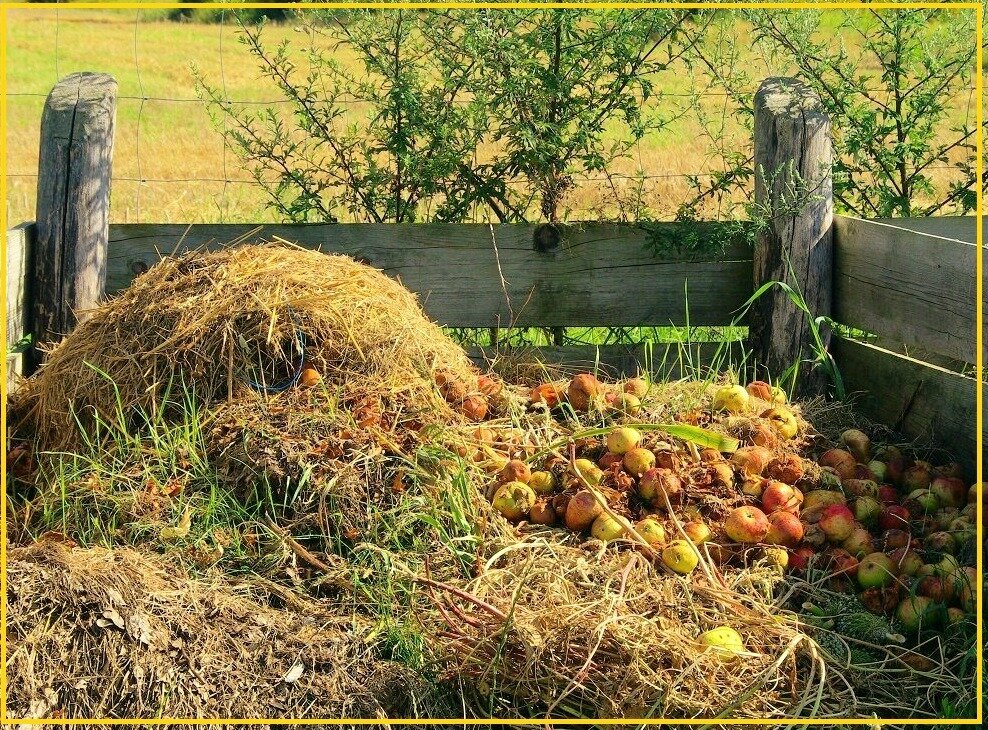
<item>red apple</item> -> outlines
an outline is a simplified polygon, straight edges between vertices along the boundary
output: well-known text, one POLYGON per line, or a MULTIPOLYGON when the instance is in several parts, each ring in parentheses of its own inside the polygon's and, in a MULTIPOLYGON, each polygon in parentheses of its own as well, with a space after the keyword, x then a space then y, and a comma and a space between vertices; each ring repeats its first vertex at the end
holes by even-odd
POLYGON ((891 552, 890 557, 895 563, 900 575, 913 576, 917 573, 924 564, 922 558, 914 551, 906 547, 900 547, 891 552))
POLYGON ((735 509, 728 515, 724 522, 724 531, 727 536, 738 543, 757 543, 762 541, 768 533, 771 525, 766 515, 760 509, 750 506, 744 506, 735 509))
POLYGON ((811 546, 805 544, 798 547, 790 553, 789 560, 789 567, 794 570, 800 571, 804 571, 808 568, 809 563, 817 553, 811 546))
POLYGON ((855 469, 857 462, 854 456, 848 451, 841 449, 830 449, 822 454, 818 461, 821 466, 833 468, 842 479, 847 479, 854 478, 855 469))
POLYGON ((917 594, 928 597, 936 602, 944 602, 950 600, 951 596, 950 588, 946 579, 938 576, 926 576, 918 581, 916 590, 917 594))
POLYGON ((792 548, 796 547, 804 537, 804 528, 798 517, 790 512, 779 510, 767 516, 771 527, 763 540, 767 543, 792 548))
POLYGON ((878 520, 878 527, 883 530, 898 529, 903 529, 908 530, 910 517, 909 511, 904 507, 900 505, 887 505, 880 514, 878 520))
POLYGON ((944 531, 931 533, 924 538, 924 545, 925 549, 937 554, 956 554, 957 550, 957 542, 951 533, 944 531))
POLYGON ((911 535, 908 531, 896 528, 892 528, 883 532, 882 538, 883 546, 886 551, 891 551, 896 549, 909 547, 911 542, 911 535))
POLYGON ((846 550, 851 554, 858 558, 877 551, 873 538, 867 529, 859 524, 853 528, 849 536, 841 543, 841 547, 846 550))
POLYGON ((855 578, 859 569, 859 560, 844 549, 840 548, 832 548, 825 553, 827 564, 833 576, 845 576, 852 579, 855 578))
POLYGON ((899 493, 892 485, 880 485, 879 488, 877 497, 880 502, 885 505, 895 504, 899 504, 899 493))
POLYGON ((786 511, 798 510, 799 506, 803 502, 801 493, 793 487, 783 482, 769 479, 767 484, 763 487, 761 499, 763 510, 768 514, 781 510, 786 511))
POLYGON ((849 536, 857 523, 851 510, 845 505, 838 504, 825 508, 818 523, 830 542, 841 542, 849 536))
POLYGON ((930 490, 937 498, 941 506, 946 507, 961 507, 967 502, 967 490, 962 480, 955 477, 940 476, 934 479, 930 486, 930 490))

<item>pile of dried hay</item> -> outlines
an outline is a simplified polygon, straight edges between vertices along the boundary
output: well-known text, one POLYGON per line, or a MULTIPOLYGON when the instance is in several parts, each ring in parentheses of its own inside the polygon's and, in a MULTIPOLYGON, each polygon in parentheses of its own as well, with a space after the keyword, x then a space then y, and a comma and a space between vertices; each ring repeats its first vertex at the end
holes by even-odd
MULTIPOLYGON (((794 616, 775 609, 769 596, 781 577, 777 568, 765 565, 728 573, 684 578, 664 573, 636 551, 616 552, 598 543, 596 551, 559 543, 550 531, 506 546, 490 558, 476 579, 459 586, 427 585, 436 611, 423 618, 435 647, 445 646, 453 655, 451 672, 481 706, 497 698, 490 712, 501 717, 706 718, 721 716, 748 718, 797 717, 811 708, 827 682, 820 658, 794 616), (742 655, 720 655, 697 643, 700 633, 727 624, 741 632, 747 652, 742 655)), ((838 715, 847 708, 826 708, 838 715)))
POLYGON ((119 296, 100 307, 50 354, 42 368, 18 393, 12 408, 33 434, 42 450, 67 450, 80 446, 80 427, 91 435, 97 425, 129 432, 140 424, 128 423, 135 413, 155 414, 184 388, 206 404, 240 400, 244 391, 257 391, 259 386, 278 388, 299 374, 302 350, 339 403, 347 407, 369 407, 390 415, 392 421, 414 422, 418 419, 454 418, 435 384, 437 370, 468 383, 476 375, 464 351, 423 314, 414 294, 381 272, 344 256, 322 254, 279 243, 256 246, 236 246, 216 252, 194 252, 160 261, 119 296))
POLYGON ((400 717, 429 710, 430 690, 409 668, 374 656, 356 617, 337 618, 320 613, 314 603, 305 605, 316 613, 275 609, 257 600, 262 593, 258 587, 192 580, 163 561, 126 549, 72 549, 56 542, 44 542, 28 547, 8 551, 7 713, 19 718, 288 717, 400 717))

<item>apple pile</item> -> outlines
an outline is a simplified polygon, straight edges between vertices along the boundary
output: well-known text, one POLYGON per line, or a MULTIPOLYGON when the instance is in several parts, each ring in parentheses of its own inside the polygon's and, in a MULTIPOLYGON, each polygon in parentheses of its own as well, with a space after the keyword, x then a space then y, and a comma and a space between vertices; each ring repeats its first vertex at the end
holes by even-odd
MULTIPOLYGON (((666 567, 685 576, 699 565, 698 547, 709 542, 713 552, 722 552, 714 537, 728 542, 733 531, 732 508, 746 504, 746 494, 735 486, 758 457, 763 456, 766 463, 782 475, 790 462, 778 459, 764 446, 730 460, 714 449, 697 450, 662 433, 616 424, 601 438, 588 438, 574 444, 572 458, 553 453, 534 466, 521 457, 503 461, 486 495, 496 509, 510 521, 561 527, 606 542, 621 540, 659 555, 666 567), (732 526, 725 539, 725 517, 732 526)), ((553 409, 568 407, 577 412, 593 411, 618 418, 639 415, 649 386, 639 378, 607 386, 589 374, 579 374, 565 384, 551 383, 538 386, 531 392, 530 403, 553 409)), ((785 395, 763 383, 754 383, 751 392, 737 385, 718 390, 713 399, 716 419, 741 412, 759 402, 759 418, 750 421, 758 442, 777 444, 798 434, 797 417, 784 405, 785 395)), ((784 517, 760 518, 775 531, 787 529, 784 517)), ((747 543, 762 542, 768 527, 755 538, 744 537, 747 543)))
POLYGON ((513 457, 487 455, 487 469, 494 477, 486 496, 508 521, 561 528, 595 539, 649 550, 674 572, 685 575, 697 568, 702 550, 716 565, 746 565, 759 558, 793 572, 818 571, 835 591, 856 594, 868 611, 896 617, 907 630, 960 619, 974 610, 976 576, 970 564, 974 551, 977 489, 965 485, 960 467, 955 462, 936 467, 923 460, 911 460, 891 445, 874 452, 868 436, 855 428, 844 432, 839 445, 822 451, 815 460, 804 457, 814 441, 781 390, 761 381, 715 388, 707 408, 681 416, 681 420, 725 431, 742 444, 733 454, 699 448, 628 420, 642 412, 649 386, 638 378, 607 386, 590 374, 579 374, 567 382, 541 384, 530 393, 529 406, 603 414, 626 421, 609 427, 604 436, 577 440, 569 454, 552 452, 533 463, 534 445, 517 444, 513 457))
POLYGON ((858 429, 844 431, 840 446, 822 452, 802 505, 803 538, 790 555, 790 566, 800 571, 818 567, 828 573, 831 588, 844 592, 857 592, 859 600, 870 612, 894 616, 908 632, 960 621, 975 610, 977 575, 972 565, 976 549, 977 485, 966 486, 959 464, 949 463, 935 467, 927 461, 907 459, 897 447, 887 445, 873 454, 869 437, 858 429))

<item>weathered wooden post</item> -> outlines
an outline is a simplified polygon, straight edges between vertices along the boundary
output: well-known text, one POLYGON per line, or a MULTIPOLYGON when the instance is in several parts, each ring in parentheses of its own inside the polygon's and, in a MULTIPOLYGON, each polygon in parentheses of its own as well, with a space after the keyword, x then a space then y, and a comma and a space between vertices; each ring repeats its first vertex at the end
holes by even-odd
POLYGON ((28 318, 34 342, 25 363, 26 375, 40 363, 41 353, 36 345, 56 341, 70 330, 103 295, 106 273, 111 167, 117 88, 116 81, 108 74, 84 72, 71 74, 57 83, 48 96, 42 115, 36 217, 36 232, 31 259, 31 312, 28 318))
MULTIPOLYGON (((792 78, 769 78, 762 82, 755 96, 754 126, 755 204, 771 218, 768 227, 758 235, 753 264, 755 290, 770 281, 784 281, 801 294, 813 318, 831 313, 833 257, 832 221, 833 216, 831 124, 816 93, 800 80, 792 78)), ((749 315, 749 342, 759 364, 772 376, 777 378, 798 359, 813 359, 811 320, 780 287, 773 287, 754 304, 749 315)), ((795 390, 805 395, 821 392, 826 384, 825 374, 804 362, 795 390)), ((829 342, 829 333, 823 333, 824 346, 829 342)))

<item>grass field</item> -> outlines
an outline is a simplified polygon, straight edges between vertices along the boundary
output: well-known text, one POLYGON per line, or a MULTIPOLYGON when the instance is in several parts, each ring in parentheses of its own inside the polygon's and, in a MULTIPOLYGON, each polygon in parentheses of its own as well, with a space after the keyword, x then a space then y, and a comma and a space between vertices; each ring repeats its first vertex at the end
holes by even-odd
MULTIPOLYGON (((56 80, 73 71, 88 70, 111 72, 119 84, 112 215, 113 222, 260 222, 272 220, 273 213, 264 209, 264 194, 254 186, 232 153, 224 150, 223 138, 194 92, 193 65, 232 99, 245 102, 261 102, 279 98, 269 83, 259 80, 255 64, 237 41, 234 25, 167 22, 148 12, 129 10, 90 11, 48 7, 19 9, 9 14, 7 86, 8 122, 8 216, 12 223, 33 218, 39 129, 44 98, 56 80)), ((634 174, 639 168, 652 178, 644 182, 643 199, 650 209, 669 216, 691 191, 685 174, 714 172, 718 163, 693 116, 688 115, 641 142, 633 158, 620 161, 610 171, 617 174, 634 174)), ((578 185, 564 202, 571 218, 592 218, 597 211, 606 210, 613 195, 607 183, 598 179, 578 185)), ((656 85, 668 94, 684 93, 688 79, 682 68, 671 68, 656 85)), ((729 119, 724 132, 741 149, 751 143, 729 119)), ((266 31, 271 42, 294 35, 292 26, 272 26, 266 31)), ((704 109, 711 114, 724 114, 724 98, 706 98, 704 109)), ((753 57, 750 71, 755 78, 785 70, 759 67, 753 57)), ((686 103, 683 96, 666 96, 660 103, 666 106, 686 103)), ((968 113, 972 99, 959 100, 958 115, 968 113)), ((355 122, 366 109, 357 105, 352 112, 355 122)), ((629 190, 639 182, 618 180, 629 190)))

